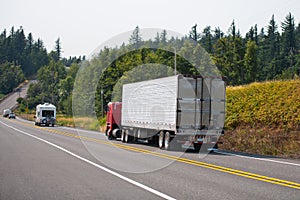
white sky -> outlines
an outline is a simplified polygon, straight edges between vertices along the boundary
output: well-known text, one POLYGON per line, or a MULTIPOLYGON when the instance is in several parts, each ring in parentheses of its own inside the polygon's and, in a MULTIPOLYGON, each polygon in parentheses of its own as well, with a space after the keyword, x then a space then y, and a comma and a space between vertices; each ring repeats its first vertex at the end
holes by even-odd
POLYGON ((198 30, 202 32, 203 28, 209 25, 213 28, 220 27, 225 34, 234 18, 237 27, 243 35, 256 23, 259 30, 267 25, 273 13, 275 15, 275 19, 280 29, 280 24, 288 13, 291 12, 295 19, 297 25, 300 19, 300 0, 254 0, 250 1, 242 0, 172 0, 69 0, 2 0, 0 10, 0 33, 6 28, 8 32, 13 25, 17 29, 22 26, 26 35, 31 32, 36 40, 41 37, 48 51, 54 50, 55 40, 60 37, 63 50, 63 57, 71 56, 88 55, 101 44, 112 37, 127 31, 132 31, 137 25, 141 28, 157 28, 175 31, 184 35, 188 33, 194 24, 198 24, 198 30))

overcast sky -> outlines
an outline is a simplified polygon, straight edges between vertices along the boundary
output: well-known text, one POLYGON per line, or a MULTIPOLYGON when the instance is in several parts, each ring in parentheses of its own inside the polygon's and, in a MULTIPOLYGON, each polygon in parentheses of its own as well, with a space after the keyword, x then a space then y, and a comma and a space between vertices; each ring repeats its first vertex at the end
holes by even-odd
POLYGON ((133 30, 137 25, 141 28, 157 28, 175 31, 184 35, 188 33, 191 28, 194 24, 198 24, 198 30, 202 31, 205 26, 209 25, 213 28, 220 27, 222 31, 226 33, 233 19, 243 36, 254 24, 258 24, 259 29, 266 26, 271 18, 273 13, 275 16, 275 20, 279 25, 290 11, 293 15, 297 25, 300 21, 300 0, 253 0, 249 1, 243 0, 162 0, 7 0, 1 2, 0 13, 0 31, 2 32, 5 28, 9 31, 13 25, 16 29, 22 26, 26 35, 31 32, 36 40, 41 37, 48 51, 54 50, 55 40, 60 37, 63 50, 63 57, 84 55, 88 55, 95 49, 104 42, 121 33, 133 30))

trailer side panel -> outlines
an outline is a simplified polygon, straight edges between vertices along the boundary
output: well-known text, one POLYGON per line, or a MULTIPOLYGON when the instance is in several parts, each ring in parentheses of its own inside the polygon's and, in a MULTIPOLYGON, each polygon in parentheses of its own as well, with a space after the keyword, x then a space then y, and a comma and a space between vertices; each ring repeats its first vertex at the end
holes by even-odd
POLYGON ((140 82, 129 84, 123 85, 122 102, 122 126, 141 128, 159 130, 176 130, 177 105, 178 81, 178 76, 173 76, 164 78, 140 82))

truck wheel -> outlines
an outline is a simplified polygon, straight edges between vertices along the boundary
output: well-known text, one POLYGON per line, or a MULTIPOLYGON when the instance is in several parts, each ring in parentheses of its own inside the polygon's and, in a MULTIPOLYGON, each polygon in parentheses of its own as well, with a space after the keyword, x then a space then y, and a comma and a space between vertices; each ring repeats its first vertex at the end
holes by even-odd
POLYGON ((134 137, 129 134, 129 130, 126 130, 125 133, 125 138, 124 139, 125 143, 129 143, 132 141, 132 137, 134 137))
POLYGON ((164 146, 166 150, 170 150, 171 148, 170 147, 171 145, 170 144, 171 140, 171 136, 169 132, 167 131, 164 136, 164 146))
POLYGON ((194 150, 197 152, 199 152, 201 148, 201 146, 203 145, 194 143, 194 150))
POLYGON ((121 142, 123 142, 124 144, 125 140, 125 130, 122 130, 121 133, 121 142))
POLYGON ((165 135, 163 131, 160 131, 158 139, 158 146, 161 150, 164 146, 164 139, 165 135))

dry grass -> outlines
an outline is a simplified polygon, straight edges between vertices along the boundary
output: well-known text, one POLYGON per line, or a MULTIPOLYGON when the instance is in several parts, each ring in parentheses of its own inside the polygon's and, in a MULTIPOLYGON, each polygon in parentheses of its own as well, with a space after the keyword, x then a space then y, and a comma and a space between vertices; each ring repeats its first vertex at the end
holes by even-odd
POLYGON ((249 85, 236 87, 231 87, 227 89, 227 103, 226 130, 223 139, 224 144, 219 147, 223 149, 278 156, 294 158, 300 158, 300 80, 291 80, 289 81, 273 81, 262 83, 254 83, 249 85))
POLYGON ((95 118, 85 117, 74 117, 76 118, 63 116, 62 115, 58 115, 57 118, 57 124, 63 126, 76 127, 91 130, 99 131, 100 129, 100 124, 99 120, 95 118))

